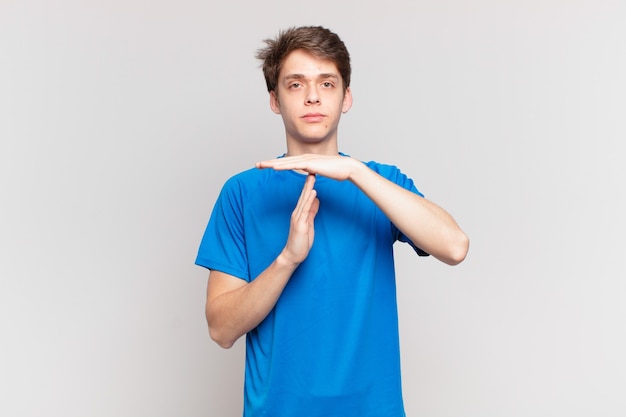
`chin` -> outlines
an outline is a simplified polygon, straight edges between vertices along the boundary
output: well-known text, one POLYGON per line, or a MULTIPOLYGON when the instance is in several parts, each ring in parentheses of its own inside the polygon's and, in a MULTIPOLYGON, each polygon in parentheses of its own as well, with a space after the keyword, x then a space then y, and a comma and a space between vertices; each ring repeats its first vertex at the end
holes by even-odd
POLYGON ((301 142, 313 144, 318 143, 322 143, 330 141, 333 136, 327 131, 317 133, 315 132, 310 132, 293 136, 301 142))

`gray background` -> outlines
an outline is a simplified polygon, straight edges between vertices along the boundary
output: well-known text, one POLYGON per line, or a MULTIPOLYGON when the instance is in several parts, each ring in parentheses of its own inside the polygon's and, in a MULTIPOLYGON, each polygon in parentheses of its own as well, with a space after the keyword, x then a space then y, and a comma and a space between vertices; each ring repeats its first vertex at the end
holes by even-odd
POLYGON ((472 239, 469 258, 457 268, 413 256, 405 245, 397 248, 405 398, 408 416, 626 416, 626 328, 624 152, 626 101, 626 3, 615 0, 410 1, 224 2, 189 0, 30 1, 0 0, 0 277, 0 416, 238 416, 241 412, 244 343, 223 351, 209 340, 203 313, 207 271, 193 265, 197 247, 219 189, 228 176, 284 151, 283 123, 269 108, 263 78, 253 55, 263 39, 290 25, 321 24, 339 33, 352 53, 354 105, 340 127, 340 149, 358 158, 396 164, 414 178, 421 191, 451 212, 472 239))

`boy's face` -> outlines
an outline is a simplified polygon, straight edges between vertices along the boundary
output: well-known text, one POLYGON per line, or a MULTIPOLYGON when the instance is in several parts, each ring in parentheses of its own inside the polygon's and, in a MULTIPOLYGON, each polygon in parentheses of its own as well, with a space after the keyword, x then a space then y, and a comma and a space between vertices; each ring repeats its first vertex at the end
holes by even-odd
POLYGON ((283 61, 276 90, 270 93, 270 105, 273 111, 282 116, 286 131, 288 145, 291 154, 294 150, 298 153, 313 152, 326 149, 336 148, 337 128, 341 115, 350 109, 352 102, 350 89, 343 90, 343 81, 335 63, 331 61, 320 59, 302 50, 294 50, 283 61))

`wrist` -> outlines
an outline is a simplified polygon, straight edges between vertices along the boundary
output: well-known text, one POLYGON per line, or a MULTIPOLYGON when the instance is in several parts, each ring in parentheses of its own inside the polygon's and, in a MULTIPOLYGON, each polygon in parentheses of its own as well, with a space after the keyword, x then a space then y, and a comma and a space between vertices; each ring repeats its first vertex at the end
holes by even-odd
POLYGON ((357 159, 351 158, 352 162, 352 166, 349 171, 349 175, 348 179, 353 183, 357 184, 362 177, 365 172, 368 168, 364 163, 357 159))
POLYGON ((294 270, 300 265, 301 261, 294 260, 294 258, 287 253, 286 249, 283 249, 276 259, 275 262, 278 267, 290 269, 294 270))

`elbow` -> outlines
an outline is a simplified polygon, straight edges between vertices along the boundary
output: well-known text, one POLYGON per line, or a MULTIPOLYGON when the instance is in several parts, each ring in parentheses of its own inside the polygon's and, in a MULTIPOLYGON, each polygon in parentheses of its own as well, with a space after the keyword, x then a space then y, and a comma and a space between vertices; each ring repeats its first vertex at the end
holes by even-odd
POLYGON ((239 335, 234 334, 232 326, 213 310, 208 302, 207 303, 205 313, 210 338, 219 346, 224 349, 230 349, 235 343, 239 337, 239 335))
POLYGON ((459 238, 454 250, 452 260, 452 265, 457 265, 464 261, 466 257, 469 250, 469 237, 465 233, 461 232, 461 236, 459 238))
POLYGON ((212 314, 208 301, 205 310, 205 317, 207 322, 209 334, 210 338, 219 346, 224 349, 230 349, 234 344, 235 340, 230 340, 225 333, 223 329, 223 326, 219 326, 215 319, 216 319, 215 314, 212 314))
POLYGON ((459 236, 455 239, 453 244, 451 245, 447 256, 443 261, 449 265, 454 266, 459 264, 464 261, 467 255, 469 248, 469 238, 464 232, 460 232, 459 236))
POLYGON ((221 332, 213 327, 209 325, 209 334, 211 339, 218 345, 224 349, 229 349, 235 344, 236 339, 227 338, 223 331, 221 332))
POLYGON ((214 315, 209 314, 208 307, 207 308, 206 316, 210 338, 219 346, 224 349, 230 349, 235 343, 240 336, 234 333, 232 328, 228 324, 215 319, 219 318, 214 315))
POLYGON ((221 339, 217 339, 212 337, 212 338, 218 345, 219 346, 224 349, 229 349, 234 345, 234 341, 227 340, 221 339))

